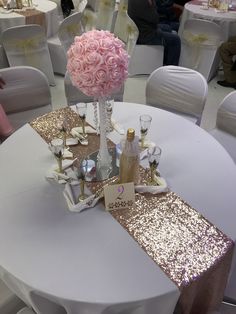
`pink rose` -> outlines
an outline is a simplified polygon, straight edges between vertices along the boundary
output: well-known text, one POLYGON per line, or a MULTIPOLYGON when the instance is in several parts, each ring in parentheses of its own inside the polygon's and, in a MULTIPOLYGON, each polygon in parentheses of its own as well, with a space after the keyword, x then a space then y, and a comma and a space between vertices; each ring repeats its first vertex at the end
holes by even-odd
POLYGON ((103 63, 103 59, 101 55, 95 51, 94 51, 90 53, 87 53, 84 59, 85 61, 88 65, 92 65, 97 68, 99 66, 103 63))
POLYGON ((128 64, 129 58, 127 53, 124 48, 124 44, 117 38, 115 38, 113 34, 107 31, 92 30, 92 31, 84 33, 80 36, 75 37, 75 40, 67 54, 68 58, 67 69, 71 77, 72 83, 87 95, 95 97, 104 97, 109 95, 119 88, 120 88, 124 81, 128 75, 128 64))

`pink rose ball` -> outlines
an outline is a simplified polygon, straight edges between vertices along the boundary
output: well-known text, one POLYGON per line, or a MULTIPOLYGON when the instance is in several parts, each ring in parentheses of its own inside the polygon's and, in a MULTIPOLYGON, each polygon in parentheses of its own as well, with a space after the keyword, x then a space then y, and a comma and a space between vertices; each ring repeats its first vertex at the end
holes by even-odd
POLYGON ((89 96, 93 96, 95 98, 100 98, 108 96, 120 89, 128 74, 128 67, 129 57, 126 51, 125 51, 123 42, 117 38, 111 33, 107 31, 92 30, 83 34, 80 36, 76 36, 74 41, 67 53, 68 58, 67 67, 73 85, 80 89, 83 93, 89 96))

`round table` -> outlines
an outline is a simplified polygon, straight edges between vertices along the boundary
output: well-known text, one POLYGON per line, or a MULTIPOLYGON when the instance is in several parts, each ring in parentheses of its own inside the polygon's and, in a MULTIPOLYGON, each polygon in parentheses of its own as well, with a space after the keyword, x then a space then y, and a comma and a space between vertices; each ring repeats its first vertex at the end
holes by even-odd
MULTIPOLYGON (((79 213, 72 213, 67 210, 66 202, 62 194, 63 187, 45 180, 45 174, 52 164, 53 159, 45 142, 29 125, 25 125, 5 141, 0 147, 0 163, 1 167, 0 186, 0 275, 10 288, 14 291, 26 302, 42 313, 112 314, 117 313, 142 314, 171 314, 179 297, 179 290, 109 213, 104 210, 101 202, 95 208, 79 213)), ((201 128, 179 116, 150 106, 130 103, 114 103, 114 118, 126 128, 133 127, 139 135, 139 114, 149 114, 153 117, 148 137, 162 148, 162 155, 159 169, 171 189, 234 240, 236 239, 235 219, 236 187, 236 167, 229 155, 215 139, 201 128)), ((109 137, 115 142, 120 141, 120 136, 114 130, 109 137)), ((93 125, 92 105, 89 109, 88 120, 93 125)))
MULTIPOLYGON (((59 25, 58 18, 57 4, 51 1, 45 0, 35 0, 32 2, 36 5, 35 9, 44 13, 45 13, 46 23, 47 33, 47 37, 50 37, 56 34, 58 30, 59 25)), ((16 12, 4 13, 0 10, 0 34, 6 29, 12 27, 21 25, 25 25, 25 17, 16 12)))
POLYGON ((225 41, 231 36, 235 36, 236 34, 236 12, 235 8, 231 11, 223 13, 220 13, 215 10, 215 8, 203 9, 203 7, 200 1, 192 1, 185 4, 183 13, 181 17, 181 21, 178 33, 181 36, 183 32, 184 24, 187 19, 193 18, 209 20, 214 22, 220 25, 223 31, 224 35, 225 41))

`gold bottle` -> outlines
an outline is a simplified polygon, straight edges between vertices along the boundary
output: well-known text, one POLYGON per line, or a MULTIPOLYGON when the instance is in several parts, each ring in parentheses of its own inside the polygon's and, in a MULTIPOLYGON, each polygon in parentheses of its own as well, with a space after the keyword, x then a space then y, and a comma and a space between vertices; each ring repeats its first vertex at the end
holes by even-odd
POLYGON ((139 182, 139 164, 140 160, 139 151, 139 145, 138 138, 135 134, 135 130, 131 128, 129 128, 127 132, 127 135, 126 140, 122 149, 122 153, 120 157, 120 172, 119 176, 120 180, 120 183, 123 183, 134 182, 134 184, 138 184, 139 182))

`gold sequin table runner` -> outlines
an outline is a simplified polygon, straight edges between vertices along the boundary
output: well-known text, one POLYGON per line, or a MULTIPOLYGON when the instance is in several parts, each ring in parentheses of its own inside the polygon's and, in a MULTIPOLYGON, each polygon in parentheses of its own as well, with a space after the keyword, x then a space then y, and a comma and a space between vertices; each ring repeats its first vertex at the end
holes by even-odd
MULTIPOLYGON (((138 243, 166 274, 179 288, 181 293, 178 303, 175 310, 176 314, 182 313, 201 314, 205 314, 209 311, 217 310, 222 300, 230 268, 234 245, 234 242, 210 222, 173 192, 170 192, 157 195, 144 194, 146 195, 137 194, 135 205, 128 210, 115 210, 110 213, 138 243)), ((65 115, 69 118, 71 127, 78 126, 79 121, 78 115, 69 108, 65 108, 50 113, 38 118, 31 122, 31 126, 48 142, 54 137, 60 135, 56 125, 65 115)), ((99 137, 96 135, 89 135, 89 147, 79 146, 71 149, 80 159, 99 148, 99 137)), ((89 186, 93 192, 100 188, 103 183, 90 183, 89 186)), ((140 176, 144 178, 145 174, 143 170, 140 176)), ((108 144, 112 145, 112 141, 108 144)))

